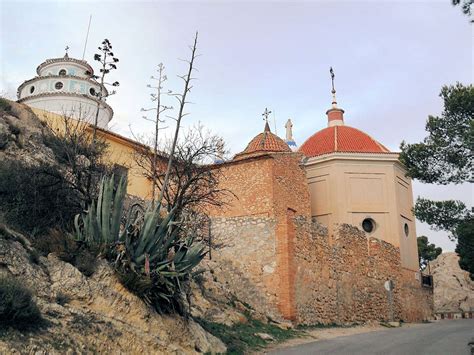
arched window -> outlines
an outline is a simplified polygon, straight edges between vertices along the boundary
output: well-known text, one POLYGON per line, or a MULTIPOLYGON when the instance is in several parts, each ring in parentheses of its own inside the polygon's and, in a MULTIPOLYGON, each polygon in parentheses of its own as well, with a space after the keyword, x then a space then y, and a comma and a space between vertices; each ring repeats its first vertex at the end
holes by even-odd
POLYGON ((90 93, 90 95, 95 96, 96 96, 96 92, 94 88, 92 86, 89 91, 90 93))
POLYGON ((62 89, 63 87, 63 83, 61 82, 56 82, 55 85, 55 89, 58 90, 62 89))
POLYGON ((61 76, 65 76, 67 73, 65 69, 61 69, 59 72, 60 77, 61 76))

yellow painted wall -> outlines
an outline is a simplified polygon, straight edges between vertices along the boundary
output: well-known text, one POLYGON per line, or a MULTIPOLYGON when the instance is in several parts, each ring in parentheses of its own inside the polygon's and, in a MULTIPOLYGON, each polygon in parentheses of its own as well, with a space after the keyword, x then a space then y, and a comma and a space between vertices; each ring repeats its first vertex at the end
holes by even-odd
MULTIPOLYGON (((145 199, 151 199, 151 181, 145 177, 143 169, 136 164, 133 157, 134 151, 134 147, 137 143, 125 137, 120 136, 111 132, 108 132, 101 130, 97 134, 104 138, 108 145, 107 151, 104 157, 106 163, 122 165, 128 169, 128 183, 127 192, 132 195, 145 199)), ((45 111, 40 109, 32 108, 33 112, 38 116, 38 118, 46 122, 54 129, 64 130, 64 121, 62 116, 57 114, 45 111)))

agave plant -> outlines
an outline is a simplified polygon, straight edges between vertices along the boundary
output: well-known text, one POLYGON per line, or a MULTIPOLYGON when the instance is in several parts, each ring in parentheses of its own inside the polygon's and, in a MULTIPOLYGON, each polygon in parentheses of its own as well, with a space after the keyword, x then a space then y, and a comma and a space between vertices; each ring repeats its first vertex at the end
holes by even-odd
POLYGON ((90 245, 99 246, 110 244, 123 238, 125 230, 120 231, 121 223, 120 219, 123 212, 123 207, 127 181, 124 177, 121 178, 115 192, 114 191, 114 175, 107 179, 104 177, 101 182, 97 203, 93 201, 88 211, 85 215, 76 215, 74 223, 75 224, 76 236, 78 240, 82 240, 90 245), (82 217, 82 228, 80 228, 80 220, 82 217))
POLYGON ((159 311, 174 310, 183 311, 183 287, 193 275, 193 270, 201 261, 206 254, 205 247, 202 243, 196 241, 194 235, 182 237, 179 221, 177 223, 175 209, 164 215, 160 205, 146 211, 143 219, 137 220, 128 215, 125 223, 121 225, 121 218, 126 190, 126 179, 121 179, 115 191, 113 177, 102 180, 97 203, 93 202, 85 215, 75 217, 76 238, 83 242, 91 248, 97 250, 110 261, 125 286, 151 304, 159 311))

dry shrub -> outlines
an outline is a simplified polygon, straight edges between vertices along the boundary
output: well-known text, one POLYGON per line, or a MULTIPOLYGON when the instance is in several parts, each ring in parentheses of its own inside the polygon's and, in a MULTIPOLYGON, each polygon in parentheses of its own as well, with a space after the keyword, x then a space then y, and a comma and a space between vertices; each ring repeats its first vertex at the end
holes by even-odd
POLYGON ((39 310, 34 300, 33 300, 31 291, 27 288, 17 279, 11 276, 4 277, 0 277, 0 326, 10 326, 20 330, 29 329, 33 329, 41 327, 44 323, 39 310))

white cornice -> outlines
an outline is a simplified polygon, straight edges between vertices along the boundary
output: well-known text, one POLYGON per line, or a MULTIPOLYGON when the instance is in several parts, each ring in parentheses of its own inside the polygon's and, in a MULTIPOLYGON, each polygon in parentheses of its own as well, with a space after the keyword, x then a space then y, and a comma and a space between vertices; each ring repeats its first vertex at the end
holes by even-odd
POLYGON ((42 93, 35 95, 28 96, 17 100, 18 103, 23 103, 28 104, 28 101, 43 97, 48 97, 67 96, 83 98, 94 101, 94 102, 100 104, 104 108, 110 113, 111 119, 114 113, 114 112, 111 106, 104 101, 88 95, 77 93, 66 92, 62 91, 56 92, 50 92, 42 93))
POLYGON ((334 152, 332 153, 326 154, 308 158, 304 162, 304 166, 310 166, 319 164, 324 162, 335 161, 339 160, 342 161, 370 161, 391 162, 399 164, 403 168, 404 168, 402 164, 399 160, 399 153, 379 153, 341 152, 334 152))
POLYGON ((84 60, 80 60, 73 58, 67 57, 63 57, 61 58, 54 58, 48 59, 39 65, 36 70, 38 75, 40 75, 40 73, 41 69, 51 64, 55 64, 64 62, 65 63, 75 63, 82 66, 87 70, 90 71, 91 75, 92 75, 94 71, 92 67, 84 60))

